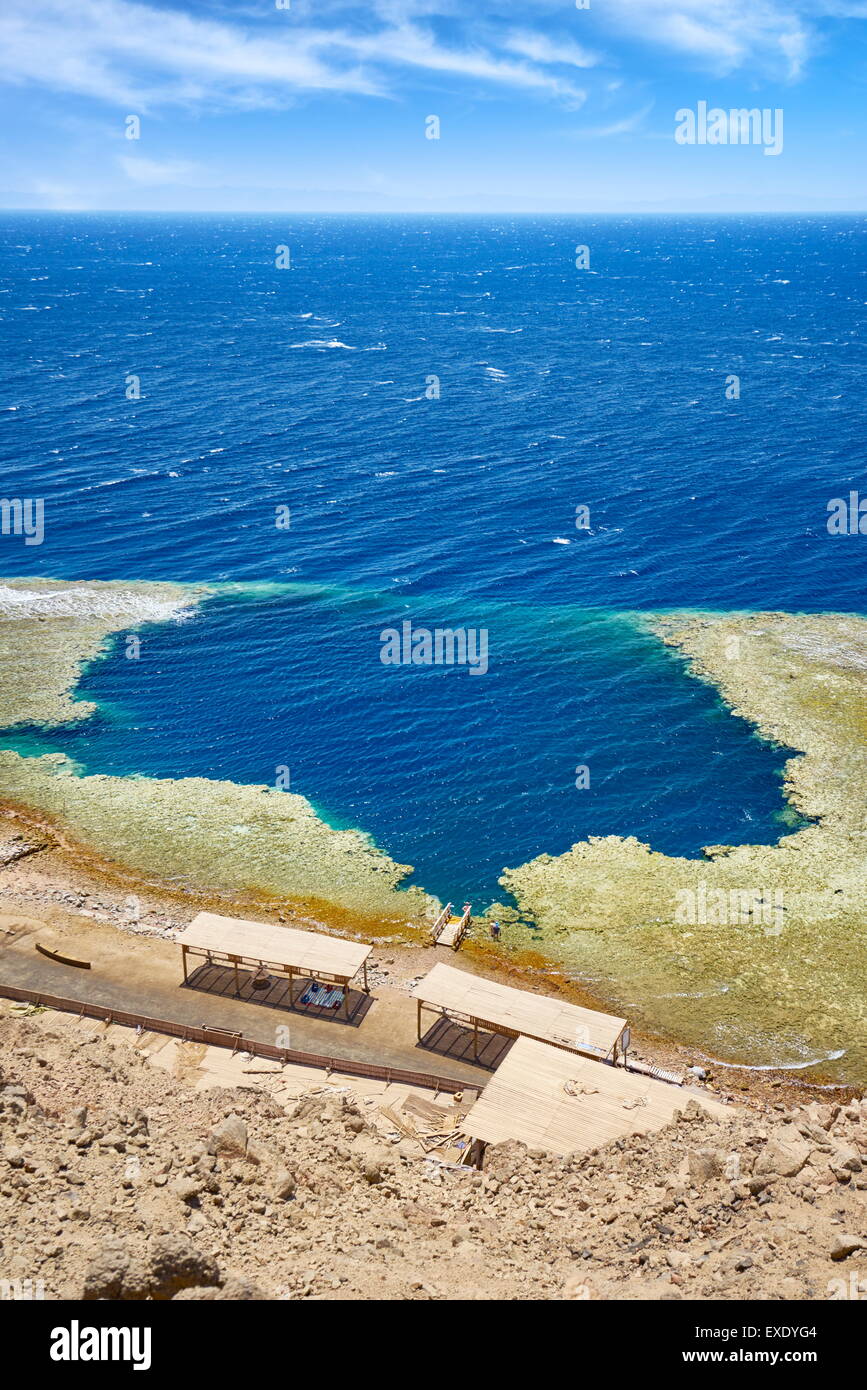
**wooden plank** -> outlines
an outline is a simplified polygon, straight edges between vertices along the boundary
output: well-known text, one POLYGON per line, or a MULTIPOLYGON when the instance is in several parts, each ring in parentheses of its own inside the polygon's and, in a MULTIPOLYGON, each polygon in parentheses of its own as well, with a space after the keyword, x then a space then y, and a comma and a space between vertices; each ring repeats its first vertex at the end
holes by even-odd
POLYGON ((515 1138, 531 1147, 561 1154, 586 1151, 632 1133, 647 1133, 670 1123, 676 1110, 683 1109, 690 1098, 718 1118, 729 1118, 733 1109, 707 1097, 677 1087, 522 1037, 516 1042, 461 1125, 462 1133, 489 1144, 515 1138))

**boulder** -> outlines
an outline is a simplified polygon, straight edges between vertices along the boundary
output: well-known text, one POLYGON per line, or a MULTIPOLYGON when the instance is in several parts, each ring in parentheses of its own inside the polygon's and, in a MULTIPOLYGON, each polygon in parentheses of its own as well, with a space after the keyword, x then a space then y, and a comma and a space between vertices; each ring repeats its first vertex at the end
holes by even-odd
POLYGON ((248 1133, 246 1124, 242 1118, 233 1112, 210 1131, 208 1150, 214 1154, 235 1157, 244 1157, 247 1151, 248 1133))
POLYGON ((215 1260, 196 1249, 185 1237, 161 1236, 152 1241, 147 1262, 147 1277, 148 1291, 151 1297, 158 1300, 172 1299, 181 1289, 216 1285, 220 1282, 219 1268, 215 1260))
POLYGON ((831 1259, 838 1262, 845 1259, 856 1250, 867 1248, 867 1243, 859 1236, 844 1233, 834 1236, 829 1254, 831 1259))
POLYGON ((121 1240, 109 1239, 90 1263, 85 1272, 83 1289, 80 1296, 83 1301, 109 1300, 114 1301, 138 1300, 145 1297, 148 1282, 146 1271, 141 1261, 135 1258, 129 1249, 121 1240))
POLYGON ((794 1125, 783 1125, 775 1136, 767 1141, 758 1155, 753 1169, 755 1177, 772 1176, 790 1177, 800 1172, 809 1159, 812 1151, 811 1145, 804 1139, 794 1125))

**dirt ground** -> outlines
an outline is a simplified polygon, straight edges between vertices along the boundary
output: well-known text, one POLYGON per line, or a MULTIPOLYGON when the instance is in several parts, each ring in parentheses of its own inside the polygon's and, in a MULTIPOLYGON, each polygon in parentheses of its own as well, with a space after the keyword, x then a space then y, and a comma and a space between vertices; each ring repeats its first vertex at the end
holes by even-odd
MULTIPOLYGON (((411 1098, 333 1075, 263 1072, 252 1059, 206 1058, 202 1049, 47 1011, 40 1014, 0 1001, 0 1277, 13 1296, 85 1299, 270 1299, 399 1300, 860 1299, 867 1295, 867 1103, 733 1108, 730 1119, 713 1119, 689 1101, 666 1129, 560 1159, 510 1142, 488 1148, 482 1172, 425 1153, 396 1128, 392 1118, 411 1098)), ((444 1124, 454 1103, 440 1096, 444 1124)))

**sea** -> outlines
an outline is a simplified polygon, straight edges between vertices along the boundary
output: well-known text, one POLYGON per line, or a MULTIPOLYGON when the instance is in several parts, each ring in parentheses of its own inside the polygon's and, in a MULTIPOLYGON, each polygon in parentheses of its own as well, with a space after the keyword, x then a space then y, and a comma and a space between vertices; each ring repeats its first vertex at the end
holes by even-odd
POLYGON ((783 798, 781 769, 790 752, 763 741, 646 628, 655 610, 865 611, 867 539, 828 534, 828 503, 864 491, 867 221, 863 216, 721 217, 158 215, 15 213, 0 218, 0 452, 3 498, 43 499, 42 543, 0 534, 0 576, 208 582, 214 592, 188 621, 144 626, 136 660, 122 637, 84 671, 78 692, 99 710, 76 726, 4 731, 1 745, 29 754, 64 751, 82 771, 178 778, 193 775, 288 787, 308 798, 328 823, 362 829, 443 901, 502 902, 501 871, 593 835, 634 835, 669 854, 697 856, 704 844, 773 843, 797 824, 783 798), (437 630, 464 631, 487 650, 485 664, 428 659, 437 630), (384 662, 389 634, 411 626, 417 663, 384 662))

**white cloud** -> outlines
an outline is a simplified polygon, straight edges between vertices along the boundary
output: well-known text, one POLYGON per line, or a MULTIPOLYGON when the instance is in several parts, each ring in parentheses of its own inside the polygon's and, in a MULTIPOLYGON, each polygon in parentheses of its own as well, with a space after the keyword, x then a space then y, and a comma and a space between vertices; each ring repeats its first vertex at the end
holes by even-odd
POLYGON ((654 45, 662 46, 696 59, 705 66, 723 73, 753 65, 772 70, 777 69, 788 78, 798 76, 811 51, 815 36, 810 21, 817 15, 817 7, 808 0, 785 4, 772 0, 606 0, 604 17, 621 31, 654 45))
POLYGON ((510 33, 504 41, 503 46, 508 50, 531 60, 545 64, 556 64, 574 66, 580 68, 591 68, 600 62, 600 57, 568 39, 555 39, 530 31, 523 30, 510 33))
POLYGON ((382 96, 390 91, 382 71, 408 67, 536 91, 577 104, 585 95, 545 67, 551 61, 540 48, 539 60, 519 62, 468 39, 461 45, 444 45, 434 33, 405 19, 406 9, 396 2, 381 27, 372 27, 369 17, 361 28, 326 28, 292 22, 290 27, 257 17, 255 22, 218 21, 130 0, 79 0, 71 6, 63 0, 5 0, 0 22, 0 79, 19 84, 32 83, 107 100, 141 110, 167 103, 245 107, 285 104, 299 93, 329 91, 382 96))

